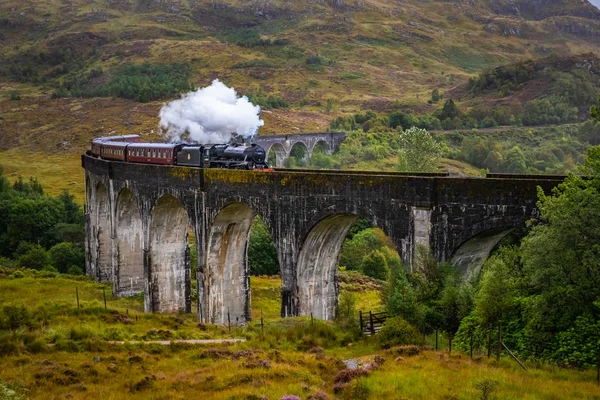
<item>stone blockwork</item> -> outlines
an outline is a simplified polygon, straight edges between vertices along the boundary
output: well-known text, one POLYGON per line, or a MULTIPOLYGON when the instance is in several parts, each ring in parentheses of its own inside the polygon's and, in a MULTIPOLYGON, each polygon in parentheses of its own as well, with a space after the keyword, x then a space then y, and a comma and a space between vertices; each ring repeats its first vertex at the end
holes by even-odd
POLYGON ((273 167, 280 168, 284 166, 286 161, 290 156, 295 147, 303 147, 307 158, 310 159, 316 147, 321 147, 328 155, 339 149, 340 145, 347 135, 343 132, 332 132, 330 133, 297 134, 270 136, 256 136, 252 142, 258 144, 263 147, 268 155, 272 152, 275 153, 276 163, 273 167))
POLYGON ((268 227, 278 252, 282 281, 282 316, 309 315, 325 319, 334 319, 338 293, 336 270, 340 249, 347 231, 357 218, 362 217, 381 228, 395 245, 405 264, 410 268, 417 245, 427 246, 438 260, 449 260, 456 254, 466 270, 477 271, 477 267, 465 265, 471 247, 477 263, 487 256, 497 241, 512 228, 524 226, 527 220, 536 216, 537 186, 548 192, 561 181, 559 177, 457 178, 434 176, 412 176, 396 173, 353 173, 302 171, 291 170, 271 172, 202 169, 109 162, 84 155, 82 161, 86 170, 87 273, 99 280, 112 280, 115 293, 125 295, 144 290, 145 309, 150 312, 191 312, 189 232, 192 231, 198 254, 198 320, 222 324, 229 318, 233 324, 243 324, 250 319, 250 297, 247 252, 248 235, 253 217, 258 214, 268 227))

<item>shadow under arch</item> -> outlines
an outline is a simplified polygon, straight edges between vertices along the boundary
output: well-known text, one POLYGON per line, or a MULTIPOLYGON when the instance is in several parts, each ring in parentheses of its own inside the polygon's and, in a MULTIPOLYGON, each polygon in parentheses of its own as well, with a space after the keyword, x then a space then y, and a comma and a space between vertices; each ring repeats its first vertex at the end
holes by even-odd
POLYGON ((232 324, 238 325, 246 323, 251 319, 249 267, 247 257, 247 251, 249 235, 254 215, 254 211, 247 205, 240 203, 232 203, 221 209, 210 227, 204 275, 204 299, 207 321, 216 324, 228 324, 228 317, 232 324))
POLYGON ((491 253, 500 242, 504 238, 513 231, 517 227, 505 226, 481 231, 468 239, 462 243, 452 252, 451 263, 457 266, 460 276, 466 279, 478 279, 482 266, 489 257, 491 253))
POLYGON ((340 213, 325 217, 318 222, 309 230, 302 243, 296 265, 297 306, 299 315, 311 315, 316 318, 326 320, 334 319, 337 305, 338 287, 336 280, 337 266, 342 245, 349 229, 358 219, 358 215, 346 213, 340 213))
POLYGON ((93 227, 93 236, 95 244, 95 270, 96 274, 95 279, 100 282, 110 282, 112 279, 112 245, 111 241, 110 206, 107 188, 103 183, 99 182, 96 186, 96 193, 95 197, 96 203, 93 227))
POLYGON ((117 197, 116 210, 115 232, 116 236, 116 260, 117 264, 115 270, 116 276, 115 282, 116 296, 131 296, 144 291, 143 239, 143 228, 141 214, 132 192, 129 188, 123 188, 117 197))
POLYGON ((286 158, 286 153, 283 145, 279 143, 275 143, 267 150, 267 164, 271 167, 281 168, 285 166, 286 158))
POLYGON ((300 167, 308 165, 310 158, 310 153, 308 148, 305 143, 301 141, 297 141, 291 146, 287 161, 289 162, 292 156, 295 160, 295 165, 288 165, 291 167, 295 166, 300 167))
POLYGON ((191 284, 190 257, 188 245, 188 237, 189 217, 181 201, 169 193, 159 198, 152 210, 149 230, 150 242, 147 265, 149 278, 149 287, 146 302, 146 308, 154 312, 167 313, 174 313, 191 312, 191 284))
POLYGON ((324 140, 319 140, 314 144, 310 150, 310 155, 314 154, 315 150, 319 150, 328 155, 332 153, 329 143, 324 140))

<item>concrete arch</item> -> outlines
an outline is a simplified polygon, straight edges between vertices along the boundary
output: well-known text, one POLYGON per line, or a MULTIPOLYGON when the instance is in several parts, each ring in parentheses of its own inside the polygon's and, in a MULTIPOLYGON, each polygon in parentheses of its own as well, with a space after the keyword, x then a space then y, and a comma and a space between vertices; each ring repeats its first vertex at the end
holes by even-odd
POLYGON ((462 277, 466 279, 478 279, 482 266, 489 257, 491 253, 501 240, 514 230, 516 226, 501 226, 501 227, 479 230, 472 236, 465 240, 452 252, 451 261, 459 270, 462 277))
POLYGON ((274 165, 269 165, 272 167, 281 168, 285 166, 286 157, 286 153, 285 149, 283 145, 279 143, 275 143, 267 149, 267 160, 270 160, 272 153, 275 157, 275 161, 274 165))
POLYGON ((118 196, 116 206, 115 235, 116 233, 116 274, 115 291, 117 296, 130 296, 144 291, 143 239, 143 225, 140 211, 133 194, 129 189, 123 188, 118 196))
POLYGON ((296 272, 296 278, 298 305, 298 311, 300 315, 311 315, 318 319, 331 320, 335 318, 335 312, 337 304, 338 288, 336 274, 341 246, 349 229, 359 217, 353 214, 336 214, 324 218, 311 228, 302 243, 297 261, 296 272))
POLYGON ((314 143, 314 144, 310 149, 310 155, 312 159, 312 154, 314 153, 315 149, 319 148, 322 149, 325 154, 330 154, 332 153, 331 148, 328 142, 324 140, 319 140, 314 143))
POLYGON ((152 311, 161 313, 184 312, 191 312, 190 259, 188 244, 188 234, 189 218, 180 200, 171 195, 164 195, 158 199, 152 210, 149 228, 149 253, 148 257, 149 285, 149 299, 152 311))
POLYGON ((250 306, 250 292, 249 269, 247 257, 248 238, 254 215, 254 211, 245 204, 233 203, 224 207, 216 217, 209 230, 204 277, 204 288, 207 320, 212 323, 221 324, 228 324, 228 314, 232 324, 241 325, 249 321, 251 317, 250 306))
POLYGON ((303 166, 308 164, 310 160, 310 152, 306 144, 302 141, 297 141, 292 143, 288 155, 288 159, 292 156, 296 157, 299 166, 303 166), (302 157, 298 160, 299 155, 302 157))
POLYGON ((100 282, 112 282, 112 252, 111 229, 111 211, 108 191, 105 185, 100 181, 96 186, 95 194, 96 202, 96 206, 94 216, 95 222, 93 236, 95 239, 95 264, 96 280, 100 282))

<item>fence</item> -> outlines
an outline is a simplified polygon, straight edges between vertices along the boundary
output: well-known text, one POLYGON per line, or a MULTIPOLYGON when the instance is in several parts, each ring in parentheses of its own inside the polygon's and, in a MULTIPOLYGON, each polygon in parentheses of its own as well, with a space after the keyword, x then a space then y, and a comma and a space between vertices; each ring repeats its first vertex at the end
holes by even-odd
POLYGON ((366 335, 373 335, 377 333, 382 327, 388 316, 387 312, 374 313, 370 311, 364 314, 361 310, 359 313, 360 330, 366 335))

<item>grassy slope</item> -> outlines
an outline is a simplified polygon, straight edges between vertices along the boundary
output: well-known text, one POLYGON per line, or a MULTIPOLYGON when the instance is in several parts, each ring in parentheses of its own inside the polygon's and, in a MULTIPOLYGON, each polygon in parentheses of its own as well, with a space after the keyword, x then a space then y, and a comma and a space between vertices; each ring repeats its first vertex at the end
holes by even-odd
MULTIPOLYGON (((432 110, 427 103, 433 86, 447 92, 483 69, 539 55, 539 48, 563 54, 598 51, 598 45, 584 36, 565 36, 553 29, 547 21, 523 21, 508 16, 498 17, 484 3, 472 5, 461 3, 461 7, 441 1, 421 2, 410 0, 398 5, 378 0, 370 0, 362 3, 348 2, 344 7, 277 1, 254 5, 234 0, 221 1, 218 8, 207 0, 196 2, 137 2, 146 5, 133 8, 123 2, 71 1, 69 6, 49 0, 29 1, 8 0, 0 4, 0 13, 9 22, 0 51, 0 58, 9 59, 29 50, 36 52, 59 44, 79 49, 88 43, 76 36, 88 32, 106 40, 97 52, 84 58, 82 71, 99 66, 105 71, 127 64, 144 62, 187 62, 193 69, 192 82, 202 87, 217 77, 244 92, 257 91, 282 97, 291 104, 292 110, 265 113, 264 133, 324 130, 332 117, 366 108, 380 109, 397 100, 418 110, 432 110), (250 25, 264 37, 288 39, 293 45, 253 48, 243 48, 223 40, 228 30, 250 25), (527 25, 526 33, 519 37, 491 32, 469 15, 475 15, 493 22, 512 21, 527 25), (305 66, 305 58, 315 53, 332 60, 334 65, 312 68, 305 66), (237 63, 257 59, 271 61, 276 67, 233 68, 237 63), (334 100, 331 114, 323 113, 327 99, 334 100), (253 16, 258 9, 267 12, 269 19, 253 16), (175 3, 179 12, 167 9, 175 3)), ((149 132, 156 128, 160 102, 141 105, 131 101, 108 99, 48 99, 54 86, 61 78, 43 85, 21 84, 0 77, 0 129, 4 135, 0 148, 30 147, 47 152, 61 151, 66 140, 73 151, 80 151, 91 137, 114 132, 149 132), (16 102, 5 100, 10 90, 21 90, 25 99, 16 102)))
MULTIPOLYGON (((197 328, 193 316, 145 315, 127 325, 114 316, 123 316, 128 308, 131 319, 141 310, 141 299, 108 299, 108 307, 116 312, 104 314, 101 306, 103 285, 70 278, 28 278, 12 279, 0 277, 0 304, 25 304, 32 309, 43 304, 63 310, 38 335, 48 338, 67 337, 88 332, 95 338, 82 340, 83 350, 75 353, 52 349, 40 354, 23 353, 17 356, 0 357, 0 380, 30 399, 89 398, 118 399, 132 398, 157 399, 199 397, 217 399, 245 399, 252 395, 278 399, 285 394, 295 394, 303 398, 321 391, 333 398, 334 377, 344 367, 339 360, 353 357, 369 363, 377 353, 386 360, 381 368, 334 396, 342 399, 373 398, 449 399, 473 399, 482 395, 476 385, 485 379, 497 382, 496 398, 509 399, 592 399, 597 393, 594 371, 581 372, 544 366, 524 372, 512 361, 503 358, 500 363, 484 359, 470 361, 465 355, 428 352, 398 361, 394 352, 380 351, 368 340, 345 347, 319 339, 319 332, 339 329, 334 326, 318 323, 312 328, 306 319, 289 319, 282 321, 274 315, 268 315, 264 336, 254 320, 247 328, 237 328, 229 335, 226 329, 217 327, 197 328), (206 338, 247 337, 249 342, 228 346, 174 346, 107 345, 103 339, 119 333, 136 340, 147 334, 166 335, 167 330, 175 338, 206 338), (78 314, 75 310, 75 287, 79 288, 83 311, 78 314), (324 357, 306 350, 314 345, 325 347, 324 357), (238 350, 247 351, 233 355, 238 350)), ((263 294, 277 288, 279 280, 267 278, 252 278, 254 305, 261 304, 268 310, 273 296, 263 294)), ((359 305, 365 298, 359 291, 359 305)))

